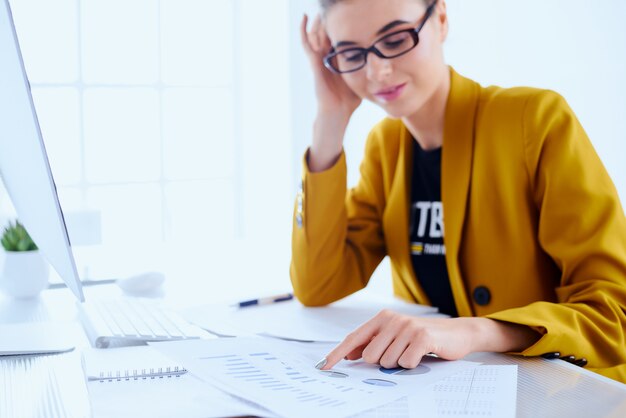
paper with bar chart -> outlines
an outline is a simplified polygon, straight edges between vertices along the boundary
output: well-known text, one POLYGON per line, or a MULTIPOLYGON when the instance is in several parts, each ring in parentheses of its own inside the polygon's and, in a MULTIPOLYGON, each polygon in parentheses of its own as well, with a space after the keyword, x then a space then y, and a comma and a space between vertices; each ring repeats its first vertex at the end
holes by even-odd
POLYGON ((314 368, 312 359, 324 356, 332 346, 325 344, 310 344, 289 342, 265 338, 229 338, 214 340, 191 340, 153 344, 158 350, 183 365, 195 375, 234 395, 246 398, 282 416, 317 417, 322 416, 345 417, 386 404, 404 396, 420 390, 427 390, 428 385, 448 376, 476 365, 470 362, 450 362, 434 359, 425 360, 422 366, 414 370, 394 369, 389 370, 359 362, 346 362, 330 371, 319 371, 314 368))

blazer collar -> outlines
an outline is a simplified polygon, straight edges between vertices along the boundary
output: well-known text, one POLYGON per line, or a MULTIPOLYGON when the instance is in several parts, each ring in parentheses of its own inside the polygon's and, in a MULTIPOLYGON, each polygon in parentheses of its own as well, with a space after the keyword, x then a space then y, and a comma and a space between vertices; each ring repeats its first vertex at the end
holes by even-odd
MULTIPOLYGON (((460 269, 459 255, 467 204, 472 167, 475 117, 481 88, 478 84, 458 74, 450 67, 451 86, 446 108, 442 154, 442 199, 444 210, 444 240, 446 247, 446 260, 449 278, 459 316, 472 316, 473 312, 466 291, 460 269)), ((398 161, 383 221, 388 249, 388 253, 399 270, 404 288, 395 290, 406 297, 412 297, 419 303, 426 303, 428 299, 425 293, 416 280, 411 260, 408 235, 409 219, 410 189, 412 172, 413 138, 402 123, 398 161)))
POLYGON ((450 91, 446 107, 443 137, 441 186, 442 190, 442 200, 444 211, 444 237, 446 248, 446 259, 450 281, 459 316, 469 316, 473 314, 462 278, 460 269, 459 256, 470 186, 474 145, 474 135, 475 121, 481 88, 479 84, 460 75, 450 68, 451 80, 450 91))

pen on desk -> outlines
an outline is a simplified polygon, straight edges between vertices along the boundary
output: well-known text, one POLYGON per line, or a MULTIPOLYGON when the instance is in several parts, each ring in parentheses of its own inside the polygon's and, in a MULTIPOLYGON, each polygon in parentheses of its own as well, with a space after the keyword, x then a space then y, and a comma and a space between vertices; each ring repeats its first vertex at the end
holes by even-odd
POLYGON ((272 296, 242 301, 232 305, 239 308, 243 308, 245 307, 263 305, 292 300, 294 294, 290 293, 283 294, 272 296))

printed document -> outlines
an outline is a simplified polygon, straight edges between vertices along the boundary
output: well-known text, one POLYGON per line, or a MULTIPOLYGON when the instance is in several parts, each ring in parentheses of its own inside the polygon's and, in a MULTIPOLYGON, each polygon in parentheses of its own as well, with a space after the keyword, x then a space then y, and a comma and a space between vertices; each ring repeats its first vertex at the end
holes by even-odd
POLYGON ((206 330, 220 336, 251 336, 257 334, 292 340, 336 343, 344 339, 346 335, 374 316, 382 309, 391 309, 396 312, 413 316, 440 315, 434 307, 406 303, 398 299, 389 302, 389 298, 377 299, 372 296, 365 297, 356 294, 338 302, 322 307, 305 307, 296 300, 265 305, 242 308, 234 308, 226 306, 210 305, 193 308, 182 312, 185 319, 206 330))
POLYGON ((164 354, 184 366, 196 376, 236 396, 247 399, 266 408, 280 416, 317 417, 323 416, 346 417, 386 404, 408 395, 427 390, 429 385, 463 370, 476 367, 477 363, 462 361, 446 361, 428 357, 415 369, 386 369, 360 361, 339 363, 332 371, 319 371, 312 366, 331 349, 333 345, 291 342, 274 339, 253 337, 249 338, 226 338, 214 340, 190 340, 150 344, 164 354))
POLYGON ((481 365, 474 368, 470 368, 442 380, 430 386, 428 392, 422 392, 402 398, 383 406, 363 412, 354 417, 363 418, 431 418, 462 417, 487 417, 512 418, 516 417, 517 365, 481 365))

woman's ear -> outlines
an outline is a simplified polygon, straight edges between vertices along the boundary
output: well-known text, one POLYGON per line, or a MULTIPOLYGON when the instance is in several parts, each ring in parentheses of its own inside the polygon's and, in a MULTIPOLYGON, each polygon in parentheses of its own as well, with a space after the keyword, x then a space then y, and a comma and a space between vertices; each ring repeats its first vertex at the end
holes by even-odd
POLYGON ((439 29, 440 41, 442 44, 447 39, 448 31, 448 27, 447 6, 445 0, 439 0, 435 8, 436 18, 438 22, 439 29))

